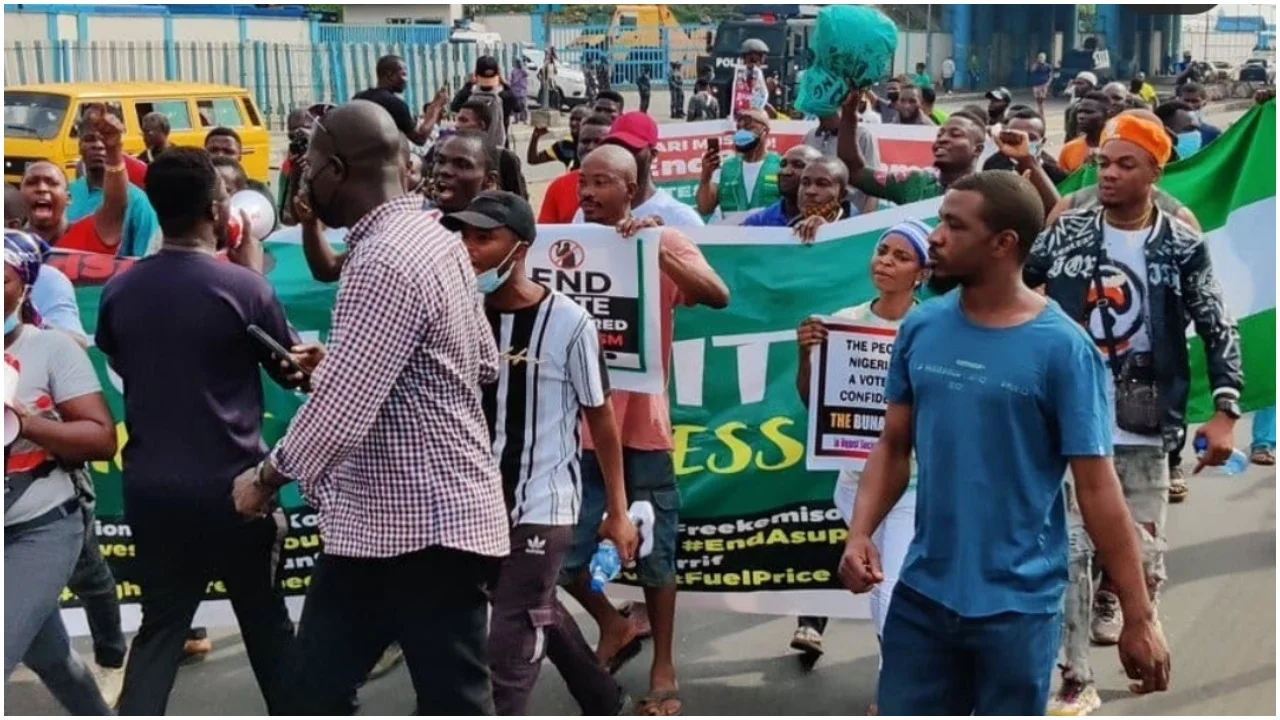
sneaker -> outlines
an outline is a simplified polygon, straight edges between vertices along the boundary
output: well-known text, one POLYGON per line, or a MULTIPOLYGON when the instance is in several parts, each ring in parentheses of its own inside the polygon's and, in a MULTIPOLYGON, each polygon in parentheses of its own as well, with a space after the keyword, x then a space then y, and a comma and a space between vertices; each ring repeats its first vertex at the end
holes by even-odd
POLYGON ((107 706, 114 709, 118 703, 122 689, 124 677, 124 668, 107 668, 94 663, 90 667, 94 679, 107 706))
POLYGON ((1088 715, 1100 708, 1101 700, 1094 685, 1081 683, 1077 681, 1064 679, 1061 688, 1050 700, 1045 714, 1053 716, 1079 716, 1088 715))
POLYGON ((822 641, 822 635, 814 628, 806 626, 799 626, 796 629, 790 644, 791 648, 810 656, 820 656, 824 653, 822 641))
POLYGON ((404 660, 403 652, 398 644, 391 644, 383 653, 369 674, 368 679, 372 680, 380 678, 388 673, 404 660))
POLYGON ((1095 645, 1109 646, 1117 644, 1123 624, 1122 612, 1118 598, 1114 593, 1100 590, 1096 593, 1092 609, 1091 638, 1095 645))
POLYGON ((1170 469, 1170 486, 1168 494, 1169 502, 1174 504, 1183 502, 1189 496, 1189 488, 1185 480, 1185 475, 1182 467, 1178 466, 1170 469))

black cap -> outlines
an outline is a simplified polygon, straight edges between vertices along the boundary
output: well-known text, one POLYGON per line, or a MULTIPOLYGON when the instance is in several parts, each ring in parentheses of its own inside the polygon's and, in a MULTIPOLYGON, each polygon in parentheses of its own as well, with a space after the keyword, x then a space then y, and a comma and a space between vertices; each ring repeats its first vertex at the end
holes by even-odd
POLYGON ((493 56, 485 55, 477 59, 475 70, 476 75, 484 77, 491 77, 496 76, 500 73, 498 60, 493 56))
POLYGON ((478 194, 464 210, 444 216, 441 220, 442 225, 451 231, 459 232, 466 226, 487 229, 506 227, 513 231, 520 240, 531 244, 536 236, 536 223, 531 207, 528 202, 516 194, 505 191, 485 191, 478 194))
POLYGON ((990 100, 1002 101, 1006 103, 1012 103, 1012 96, 1009 90, 1004 87, 998 87, 998 88, 991 90, 986 93, 986 98, 990 100))

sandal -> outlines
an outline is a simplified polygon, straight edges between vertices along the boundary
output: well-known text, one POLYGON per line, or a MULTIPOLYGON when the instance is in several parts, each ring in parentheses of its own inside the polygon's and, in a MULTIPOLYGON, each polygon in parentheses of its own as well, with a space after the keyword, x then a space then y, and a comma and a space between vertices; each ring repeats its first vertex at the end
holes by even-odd
POLYGON ((643 639, 637 636, 615 653, 605 664, 606 670, 610 675, 614 675, 627 663, 638 655, 642 647, 643 639))
POLYGON ((673 716, 682 714, 683 704, 680 698, 678 689, 652 691, 637 705, 637 715, 654 716, 673 716))
POLYGON ((1276 463, 1276 457, 1273 449, 1264 446, 1260 446, 1253 449, 1250 456, 1250 463, 1262 466, 1274 466, 1276 463))

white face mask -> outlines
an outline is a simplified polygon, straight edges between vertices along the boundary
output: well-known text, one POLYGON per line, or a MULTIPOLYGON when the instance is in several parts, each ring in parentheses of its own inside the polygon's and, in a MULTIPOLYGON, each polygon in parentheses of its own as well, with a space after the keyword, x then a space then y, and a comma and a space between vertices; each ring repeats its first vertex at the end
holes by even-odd
POLYGON ((523 243, 517 243, 503 260, 493 267, 477 275, 477 289, 483 294, 489 294, 502 287, 509 278, 514 268, 514 263, 509 263, 516 250, 523 243), (506 270, 499 270, 505 265, 506 270))

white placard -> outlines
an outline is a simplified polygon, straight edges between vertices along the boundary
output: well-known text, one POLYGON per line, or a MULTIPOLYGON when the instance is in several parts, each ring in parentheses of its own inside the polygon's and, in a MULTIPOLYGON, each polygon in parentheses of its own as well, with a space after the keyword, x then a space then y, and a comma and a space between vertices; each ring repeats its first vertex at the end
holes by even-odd
POLYGON ((811 350, 811 368, 806 468, 814 471, 847 469, 861 472, 882 431, 887 406, 886 387, 896 329, 870 326, 835 317, 819 317, 828 332, 827 341, 811 350))

